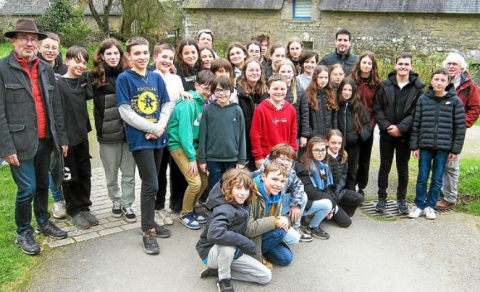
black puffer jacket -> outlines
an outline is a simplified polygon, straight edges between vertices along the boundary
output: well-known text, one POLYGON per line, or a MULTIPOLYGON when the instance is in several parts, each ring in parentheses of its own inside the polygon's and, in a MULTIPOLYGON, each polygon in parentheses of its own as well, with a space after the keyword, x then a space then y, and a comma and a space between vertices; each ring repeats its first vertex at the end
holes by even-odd
POLYGON ((94 114, 97 137, 98 142, 105 143, 119 143, 126 142, 125 130, 123 121, 120 116, 117 105, 116 92, 116 82, 118 75, 122 72, 121 67, 111 67, 105 64, 106 83, 104 86, 97 88, 91 84, 91 80, 89 77, 88 86, 88 93, 93 95, 94 103, 94 114))
POLYGON ((307 138, 311 137, 311 133, 309 113, 309 108, 307 96, 304 90, 297 84, 296 86, 297 90, 297 99, 295 103, 293 103, 293 93, 290 86, 287 91, 286 100, 293 105, 296 111, 297 127, 297 138, 303 137, 307 138))
POLYGON ((216 244, 219 245, 236 247, 238 250, 237 258, 243 253, 254 255, 259 252, 257 247, 253 241, 244 235, 246 230, 250 214, 250 206, 240 206, 234 201, 229 203, 224 200, 221 190, 221 182, 219 182, 212 189, 207 200, 207 207, 211 210, 206 227, 202 233, 198 242, 197 241, 196 249, 202 261, 207 257, 212 246, 216 244))
POLYGON ((382 82, 375 96, 373 107, 374 116, 379 128, 381 136, 390 140, 397 141, 403 143, 409 143, 411 130, 413 123, 413 113, 418 97, 422 95, 425 84, 421 81, 416 73, 410 72, 409 83, 401 89, 398 85, 396 78, 397 71, 392 71, 388 76, 388 78, 382 82), (387 133, 387 128, 391 125, 396 125, 402 134, 400 137, 394 137, 387 133), (400 103, 404 104, 403 108, 398 108, 400 103))
POLYGON ((296 168, 295 170, 298 177, 302 182, 304 186, 304 190, 307 195, 308 199, 306 206, 306 210, 310 209, 314 201, 324 199, 329 199, 332 203, 334 209, 338 202, 335 197, 331 189, 327 187, 324 191, 319 191, 314 185, 310 178, 309 172, 307 167, 304 163, 300 162, 296 164, 296 168))
POLYGON ((312 131, 311 137, 318 135, 325 137, 328 132, 332 129, 338 129, 337 112, 336 110, 331 111, 326 109, 326 93, 324 89, 319 89, 317 91, 318 109, 320 110, 316 111, 309 106, 309 114, 310 124, 312 131))
POLYGON ((353 106, 350 102, 339 101, 338 122, 338 126, 344 137, 346 137, 346 146, 356 145, 357 143, 365 141, 370 138, 372 134, 370 120, 368 113, 365 107, 361 104, 361 108, 363 115, 362 123, 363 125, 363 131, 360 133, 355 133, 354 126, 354 118, 352 114, 353 106))
POLYGON ((339 53, 338 52, 335 48, 335 52, 325 55, 319 63, 319 65, 324 65, 328 67, 329 69, 332 65, 337 64, 341 64, 345 69, 345 76, 349 76, 351 73, 356 61, 358 58, 358 56, 351 54, 350 48, 347 53, 343 55, 339 53))
POLYGON ((328 162, 333 179, 333 185, 331 186, 331 190, 334 196, 338 203, 342 198, 346 188, 346 180, 348 169, 348 164, 347 160, 342 165, 341 160, 340 152, 336 158, 329 154, 328 155, 328 162))
POLYGON ((414 116, 414 121, 411 135, 410 146, 411 150, 424 149, 449 152, 457 155, 461 152, 464 142, 466 127, 465 120, 465 116, 463 104, 456 93, 452 83, 447 87, 448 93, 443 97, 436 97, 432 87, 418 99, 414 116))

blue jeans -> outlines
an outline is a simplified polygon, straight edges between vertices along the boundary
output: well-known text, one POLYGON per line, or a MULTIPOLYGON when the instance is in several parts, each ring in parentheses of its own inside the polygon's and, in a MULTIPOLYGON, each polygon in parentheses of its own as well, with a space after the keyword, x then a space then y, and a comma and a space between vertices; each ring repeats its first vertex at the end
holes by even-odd
POLYGON ((35 217, 38 225, 42 226, 48 223, 50 216, 48 209, 48 173, 50 162, 50 156, 52 149, 52 139, 39 139, 37 152, 33 158, 25 160, 19 160, 20 166, 10 165, 12 176, 18 188, 15 209, 15 220, 17 227, 17 233, 21 234, 27 231, 34 231, 31 225, 32 215, 32 200, 35 217))
MULTIPOLYGON (((282 209, 281 214, 283 215, 287 214, 290 210, 290 205, 293 198, 292 197, 291 193, 287 193, 283 195, 282 204, 282 209)), ((308 200, 308 198, 305 192, 303 192, 300 209, 300 217, 297 221, 292 224, 294 228, 300 228, 301 218, 302 217, 308 200)))
POLYGON ((236 168, 237 162, 238 161, 230 162, 223 162, 209 161, 207 162, 208 174, 208 188, 209 190, 213 189, 214 185, 219 182, 223 174, 224 173, 228 170, 232 168, 236 168))
POLYGON ((262 235, 262 254, 270 261, 274 264, 282 266, 286 266, 290 264, 293 260, 293 254, 283 241, 287 233, 282 229, 276 228, 275 229, 266 233, 262 235))
POLYGON ((313 202, 312 205, 309 210, 306 211, 302 214, 305 216, 314 214, 314 216, 310 223, 310 227, 317 228, 330 211, 331 211, 332 207, 332 203, 330 200, 326 199, 322 199, 313 202))
POLYGON ((419 170, 417 179, 416 192, 415 205, 422 210, 427 207, 434 208, 438 200, 443 182, 443 176, 446 164, 449 154, 448 152, 435 151, 431 150, 420 149, 419 170), (430 188, 427 194, 427 182, 430 175, 430 169, 432 173, 431 178, 430 188))
POLYGON ((50 172, 49 172, 48 178, 49 176, 49 188, 52 194, 52 197, 55 203, 56 203, 65 199, 64 198, 62 190, 56 187, 50 172))

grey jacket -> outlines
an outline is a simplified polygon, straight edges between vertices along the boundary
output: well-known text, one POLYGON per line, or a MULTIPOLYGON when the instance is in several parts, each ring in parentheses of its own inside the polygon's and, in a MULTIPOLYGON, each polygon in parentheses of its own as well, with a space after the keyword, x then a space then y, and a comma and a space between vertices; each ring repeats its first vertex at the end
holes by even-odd
MULTIPOLYGON (((28 74, 24 70, 15 58, 12 51, 10 55, 0 60, 0 157, 16 154, 19 160, 26 160, 34 157, 37 151, 38 145, 38 138, 37 119, 34 99, 28 74)), ((45 112, 47 131, 47 137, 53 138, 55 150, 60 153, 60 146, 68 144, 63 117, 62 104, 52 67, 44 61, 40 61, 38 65, 38 81, 45 112)))

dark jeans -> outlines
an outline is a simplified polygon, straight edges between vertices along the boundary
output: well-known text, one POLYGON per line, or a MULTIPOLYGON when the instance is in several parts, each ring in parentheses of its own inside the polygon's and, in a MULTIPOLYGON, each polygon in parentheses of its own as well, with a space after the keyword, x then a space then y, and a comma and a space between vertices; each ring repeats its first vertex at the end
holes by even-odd
POLYGON ((167 170, 170 159, 170 154, 167 148, 164 148, 163 150, 161 163, 159 172, 158 177, 158 190, 156 195, 155 204, 155 210, 161 210, 165 208, 166 197, 167 183, 167 170))
POLYGON ((154 222, 155 212, 155 200, 158 189, 158 176, 162 158, 163 148, 160 149, 153 149, 139 150, 132 152, 135 161, 138 168, 140 177, 142 181, 141 188, 141 199, 140 203, 141 213, 141 228, 144 233, 155 226, 154 222))
POLYGON ((93 204, 90 199, 91 193, 91 166, 89 150, 89 143, 87 139, 85 141, 75 146, 69 147, 68 154, 65 158, 65 176, 62 184, 63 192, 66 204, 66 209, 68 214, 73 217, 82 211, 89 211, 89 207, 93 204))
POLYGON ((394 153, 396 158, 396 164, 398 176, 398 183, 396 197, 397 195, 397 200, 405 199, 407 190, 409 176, 408 175, 408 164, 410 157, 409 143, 401 142, 397 139, 393 140, 389 140, 381 136, 380 139, 380 167, 378 175, 378 198, 387 199, 388 177, 391 169, 394 153))
POLYGON ((362 190, 366 188, 368 184, 369 176, 369 172, 371 156, 373 146, 374 136, 373 131, 370 138, 360 144, 360 152, 359 157, 357 174, 356 181, 356 185, 358 185, 358 189, 362 190))
POLYGON ((266 233, 262 235, 262 254, 270 261, 274 264, 282 266, 286 266, 290 264, 293 260, 293 254, 283 241, 287 233, 282 229, 276 228, 275 229, 266 233))
POLYGON ((188 186, 188 184, 184 176, 178 167, 174 160, 169 153, 170 181, 170 206, 169 204, 170 209, 176 212, 181 212, 183 205, 183 201, 185 192, 188 186))
POLYGON ((341 227, 349 227, 352 223, 351 217, 353 216, 357 208, 364 200, 363 196, 359 193, 349 190, 345 189, 342 197, 338 205, 338 210, 332 218, 332 221, 336 223, 341 227))
POLYGON ((207 162, 208 174, 208 189, 211 190, 215 184, 219 182, 222 176, 227 170, 232 168, 236 168, 237 162, 219 162, 209 161, 207 162))
POLYGON ((10 165, 12 176, 18 188, 16 199, 15 212, 15 220, 17 227, 17 233, 20 234, 26 231, 34 231, 31 225, 32 215, 32 200, 35 217, 38 225, 43 225, 47 224, 50 217, 48 210, 48 185, 49 183, 48 174, 50 162, 50 156, 52 149, 52 139, 40 139, 38 142, 38 147, 36 155, 33 158, 19 161, 20 165, 16 166, 10 165))
POLYGON ((426 207, 434 208, 439 198, 441 189, 443 184, 443 176, 449 153, 437 151, 420 149, 420 157, 418 165, 419 169, 416 188, 416 192, 415 205, 422 210, 426 207), (430 188, 427 194, 427 182, 430 175, 430 170, 432 174, 431 178, 430 188))
POLYGON ((348 154, 348 165, 346 181, 346 189, 350 190, 355 191, 355 184, 357 176, 358 165, 360 153, 360 143, 356 143, 358 144, 347 146, 345 150, 348 154))

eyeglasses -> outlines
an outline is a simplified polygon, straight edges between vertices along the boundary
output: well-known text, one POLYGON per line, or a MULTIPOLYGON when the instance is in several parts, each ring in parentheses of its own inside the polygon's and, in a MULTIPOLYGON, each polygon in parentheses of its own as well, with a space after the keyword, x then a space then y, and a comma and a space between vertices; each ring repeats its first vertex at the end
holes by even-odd
POLYGON ((288 163, 292 163, 293 161, 294 160, 286 157, 280 157, 278 158, 281 162, 288 163))
POLYGON ((324 153, 328 152, 327 151, 326 149, 316 149, 312 150, 313 153, 318 155, 324 153))
POLYGON ((459 65, 459 64, 451 62, 450 62, 445 65, 448 67, 454 67, 459 65))
POLYGON ((210 86, 206 85, 199 85, 202 90, 207 92, 211 92, 211 90, 210 86))
POLYGON ((215 95, 220 95, 224 94, 226 95, 230 93, 230 89, 217 89, 214 91, 215 95))
POLYGON ((55 47, 43 46, 41 47, 43 48, 47 51, 58 51, 58 47, 53 46, 55 47))
POLYGON ((252 70, 247 70, 247 72, 252 74, 257 73, 257 74, 262 72, 261 71, 260 69, 256 70, 254 69, 252 70))
POLYGON ((29 41, 32 45, 36 45, 38 41, 38 39, 34 38, 28 39, 30 38, 25 37, 22 37, 18 38, 15 39, 19 40, 23 45, 27 45, 29 41))

